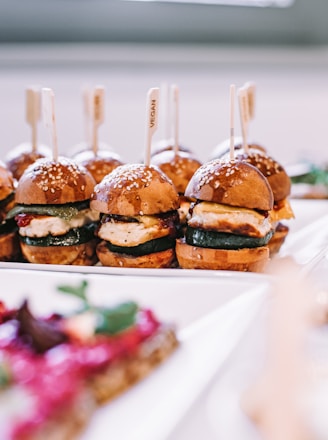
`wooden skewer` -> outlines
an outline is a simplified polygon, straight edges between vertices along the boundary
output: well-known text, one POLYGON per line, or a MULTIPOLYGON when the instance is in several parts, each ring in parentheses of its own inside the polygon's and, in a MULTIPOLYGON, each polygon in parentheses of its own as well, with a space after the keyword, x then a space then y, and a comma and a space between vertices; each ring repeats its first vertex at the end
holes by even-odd
POLYGON ((158 123, 158 115, 159 93, 159 88, 152 88, 147 92, 146 107, 146 135, 145 158, 145 165, 150 166, 151 150, 151 146, 152 138, 154 134, 157 129, 158 123))
POLYGON ((27 123, 31 126, 31 141, 32 151, 36 153, 37 147, 37 125, 40 119, 40 91, 38 87, 33 86, 26 89, 26 119, 27 123))
POLYGON ((46 127, 50 130, 52 140, 52 144, 53 158, 56 162, 58 159, 58 149, 57 132, 56 125, 55 110, 55 106, 54 93, 52 89, 48 88, 42 88, 42 93, 43 118, 46 127))
POLYGON ((98 135, 98 131, 100 126, 104 120, 104 103, 105 89, 101 86, 97 86, 94 91, 93 96, 93 135, 92 146, 95 156, 97 155, 99 146, 98 135))
POLYGON ((235 85, 233 84, 231 85, 230 86, 230 160, 234 160, 235 155, 234 154, 234 146, 235 140, 234 125, 235 105, 235 85))
POLYGON ((238 95, 240 114, 241 124, 243 143, 243 147, 244 151, 248 154, 249 153, 248 140, 247 141, 248 133, 249 114, 248 107, 249 109, 248 103, 248 99, 247 88, 243 87, 238 89, 238 95))
POLYGON ((173 148, 175 155, 177 155, 179 151, 179 90, 177 86, 175 85, 171 85, 171 90, 173 106, 173 125, 174 143, 173 148))
POLYGON ((256 87, 254 82, 248 81, 250 82, 246 82, 244 86, 245 87, 247 91, 248 101, 248 105, 249 119, 252 120, 254 119, 255 115, 255 101, 256 87))

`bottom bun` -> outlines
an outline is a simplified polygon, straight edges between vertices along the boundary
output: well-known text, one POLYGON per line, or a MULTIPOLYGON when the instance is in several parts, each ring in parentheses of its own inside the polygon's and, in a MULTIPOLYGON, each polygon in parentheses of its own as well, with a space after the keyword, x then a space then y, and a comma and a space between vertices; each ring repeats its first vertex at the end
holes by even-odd
POLYGON ((21 260, 21 253, 18 235, 15 231, 10 233, 0 235, 0 261, 13 261, 15 262, 21 260))
POLYGON ((21 242, 21 247, 23 255, 28 262, 38 264, 47 264, 70 265, 93 265, 97 262, 96 245, 99 240, 95 239, 83 244, 68 246, 32 246, 25 243, 21 242))
POLYGON ((179 265, 182 269, 197 269, 220 270, 242 271, 257 272, 263 272, 269 260, 269 248, 265 246, 254 248, 245 248, 237 250, 231 250, 207 248, 192 246, 187 244, 184 239, 178 239, 176 242, 176 253, 179 265))
POLYGON ((118 267, 141 268, 167 268, 176 266, 176 258, 174 249, 170 249, 166 250, 141 256, 133 256, 126 254, 116 253, 109 250, 105 241, 101 241, 97 247, 97 255, 103 266, 118 267))
POLYGON ((281 223, 279 223, 272 237, 268 243, 267 246, 269 247, 270 253, 271 256, 279 252, 280 249, 284 242, 287 235, 289 231, 289 228, 281 223))

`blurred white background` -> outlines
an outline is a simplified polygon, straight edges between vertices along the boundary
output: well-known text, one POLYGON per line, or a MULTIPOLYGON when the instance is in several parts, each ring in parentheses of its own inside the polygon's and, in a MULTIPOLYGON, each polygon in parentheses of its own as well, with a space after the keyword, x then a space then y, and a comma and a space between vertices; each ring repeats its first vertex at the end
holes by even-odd
MULTIPOLYGON (((82 89, 86 85, 104 85, 106 89, 105 123, 100 129, 100 139, 109 143, 127 161, 142 161, 145 138, 145 106, 147 89, 166 83, 176 83, 180 89, 180 137, 183 144, 189 147, 203 160, 207 160, 216 144, 224 140, 229 134, 229 85, 234 82, 238 88, 251 79, 257 85, 255 117, 250 126, 250 138, 264 145, 282 163, 290 163, 305 157, 318 161, 328 161, 327 120, 328 86, 328 50, 324 47, 301 49, 274 47, 265 48, 251 47, 212 47, 130 44, 95 44, 38 45, 18 46, 0 45, 0 123, 1 129, 0 150, 2 158, 13 146, 30 139, 30 129, 25 120, 25 87, 33 84, 53 88, 56 98, 56 109, 59 147, 61 154, 67 154, 73 146, 84 139, 82 89)), ((39 127, 41 143, 50 143, 50 138, 41 121, 39 127)), ((165 126, 160 123, 155 140, 165 136, 165 126)), ((240 135, 239 111, 236 111, 236 133, 240 135)))
MULTIPOLYGON (((146 93, 149 88, 174 83, 180 87, 180 137, 182 143, 190 148, 204 161, 209 158, 214 147, 229 136, 229 84, 234 83, 238 88, 248 81, 254 81, 257 87, 255 117, 250 126, 250 139, 261 143, 284 165, 306 157, 318 163, 328 161, 327 128, 328 76, 328 30, 326 23, 328 4, 327 0, 294 0, 288 8, 208 5, 202 3, 148 2, 109 0, 63 0, 59 2, 38 0, 12 1, 0 0, 0 160, 15 146, 30 139, 30 130, 25 121, 25 87, 35 84, 53 89, 55 93, 59 148, 62 154, 66 154, 84 138, 82 99, 81 91, 84 85, 104 85, 106 89, 105 123, 100 129, 100 140, 107 142, 128 162, 142 160, 145 141, 145 109, 146 93)), ((51 139, 40 122, 40 141, 47 144, 51 139)), ((164 124, 160 124, 155 140, 164 136, 164 124)), ((236 111, 236 134, 240 134, 239 113, 236 111)))

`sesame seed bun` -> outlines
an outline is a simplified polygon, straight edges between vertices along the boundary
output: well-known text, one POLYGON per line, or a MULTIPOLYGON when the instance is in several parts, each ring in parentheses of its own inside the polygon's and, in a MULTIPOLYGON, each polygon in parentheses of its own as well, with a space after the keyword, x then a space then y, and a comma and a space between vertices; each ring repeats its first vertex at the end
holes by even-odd
POLYGON ((174 249, 168 249, 163 251, 140 256, 133 256, 126 254, 116 253, 109 250, 105 241, 101 241, 97 246, 96 250, 99 261, 105 266, 114 267, 144 268, 168 268, 176 266, 176 258, 174 249))
MULTIPOLYGON (((257 168, 246 162, 236 160, 228 161, 216 159, 205 164, 196 171, 186 190, 185 195, 204 201, 262 211, 270 211, 273 207, 273 197, 271 188, 267 180, 257 168)), ((238 249, 220 249, 208 247, 201 247, 189 244, 183 239, 178 239, 176 243, 176 253, 178 261, 180 267, 190 269, 226 270, 259 272, 263 271, 269 259, 269 248, 265 246, 254 247, 250 248, 242 246, 238 249)))
POLYGON ((224 204, 233 206, 266 211, 271 210, 273 206, 273 197, 271 188, 267 180, 257 168, 250 164, 238 160, 234 161, 225 161, 217 159, 206 163, 197 170, 190 181, 184 194, 188 197, 206 201, 224 204))
MULTIPOLYGON (((86 151, 92 150, 92 146, 90 142, 82 141, 68 148, 66 152, 65 156, 70 157, 74 159, 77 155, 86 151)), ((105 142, 99 141, 98 144, 98 152, 101 151, 113 151, 113 150, 112 146, 105 142)))
POLYGON ((71 159, 61 157, 56 160, 48 158, 40 158, 26 169, 18 183, 16 191, 16 203, 21 204, 64 204, 87 200, 90 198, 95 186, 95 181, 89 172, 83 167, 78 165, 71 159))
MULTIPOLYGON (((174 140, 172 139, 163 139, 152 145, 151 152, 151 156, 157 155, 158 154, 164 151, 170 150, 174 150, 174 140)), ((191 154, 191 150, 189 148, 179 144, 178 148, 179 152, 187 152, 191 154)))
POLYGON ((38 159, 49 156, 50 152, 49 148, 43 146, 39 146, 37 150, 33 152, 31 145, 26 143, 18 146, 8 153, 5 160, 8 167, 11 172, 16 180, 19 180, 27 167, 32 164, 38 159))
MULTIPOLYGON (((229 138, 217 145, 214 149, 211 155, 210 159, 218 159, 222 158, 227 155, 230 151, 230 142, 231 142, 230 138, 229 138)), ((243 141, 241 137, 235 137, 234 150, 237 152, 242 149, 243 149, 243 141)), ((265 153, 266 149, 261 145, 256 142, 251 141, 248 145, 248 147, 254 149, 262 151, 265 153)))
POLYGON ((107 150, 98 150, 96 156, 92 150, 86 150, 74 156, 74 160, 78 163, 85 167, 92 175, 97 184, 108 174, 123 163, 119 155, 107 150))
POLYGON ((199 161, 190 154, 186 152, 180 151, 176 153, 172 150, 166 150, 159 153, 152 157, 152 164, 158 166, 172 181, 177 190, 179 194, 184 194, 186 188, 191 178, 197 169, 203 164, 199 161))
POLYGON ((0 201, 3 200, 11 194, 14 190, 14 181, 12 173, 10 171, 3 162, 0 161, 0 201))
POLYGON ((151 215, 176 210, 179 206, 179 197, 172 182, 160 169, 153 165, 148 166, 143 164, 126 164, 118 167, 105 177, 100 183, 96 185, 90 204, 91 208, 103 213, 128 216, 141 215, 151 215))
POLYGON ((288 197, 291 191, 291 181, 285 170, 281 164, 271 157, 265 153, 253 148, 250 148, 248 153, 241 149, 240 151, 236 153, 236 160, 240 160, 245 161, 256 167, 267 179, 271 187, 273 194, 275 203, 278 202, 288 197))
POLYGON ((263 272, 269 260, 269 248, 265 246, 254 248, 245 248, 237 250, 216 249, 208 248, 203 248, 189 245, 182 239, 178 239, 176 242, 176 253, 178 261, 180 267, 184 269, 226 270, 233 271, 263 272))

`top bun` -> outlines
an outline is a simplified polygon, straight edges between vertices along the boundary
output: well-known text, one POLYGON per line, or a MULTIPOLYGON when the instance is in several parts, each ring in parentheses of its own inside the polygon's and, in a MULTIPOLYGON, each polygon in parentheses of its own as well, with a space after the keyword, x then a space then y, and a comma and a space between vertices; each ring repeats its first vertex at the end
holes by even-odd
MULTIPOLYGON (((85 151, 89 151, 92 150, 92 146, 90 142, 87 142, 83 141, 76 144, 74 145, 67 150, 67 152, 66 156, 70 157, 74 159, 78 155, 85 152, 85 151)), ((109 152, 113 151, 113 149, 110 145, 105 142, 99 141, 98 143, 97 156, 100 151, 105 152, 109 152)))
POLYGON ((91 174, 83 167, 78 165, 71 159, 59 157, 58 160, 43 158, 39 159, 26 169, 18 183, 16 191, 16 203, 21 204, 61 204, 72 203, 89 199, 94 189, 95 182, 91 174))
MULTIPOLYGON (((174 150, 174 139, 163 139, 158 142, 154 145, 152 145, 151 152, 151 156, 154 156, 164 151, 174 150)), ((191 150, 189 148, 179 144, 178 148, 179 152, 183 151, 191 154, 191 150)))
POLYGON ((103 178, 117 167, 123 164, 118 154, 116 154, 108 150, 98 150, 97 154, 94 153, 93 150, 87 150, 81 152, 74 157, 74 160, 86 168, 90 172, 97 183, 99 183, 103 178))
MULTIPOLYGON (((210 159, 218 159, 222 158, 230 152, 230 142, 231 142, 230 138, 229 138, 217 145, 214 149, 211 155, 210 159)), ((234 141, 234 150, 239 150, 243 149, 243 142, 242 137, 235 137, 234 141)), ((261 145, 256 142, 252 142, 248 144, 248 147, 254 149, 261 151, 264 153, 266 152, 266 149, 261 145)))
POLYGON ((288 197, 291 191, 291 181, 284 168, 275 160, 264 152, 258 150, 250 147, 248 154, 243 150, 236 152, 236 160, 242 160, 247 162, 259 169, 262 174, 266 177, 271 187, 273 194, 275 202, 278 202, 288 197))
POLYGON ((186 152, 178 151, 180 152, 176 153, 172 150, 166 150, 153 156, 151 160, 153 164, 157 166, 171 179, 179 194, 184 194, 186 188, 191 178, 197 169, 201 166, 201 162, 196 159, 186 152))
POLYGON ((10 171, 3 162, 0 161, 0 201, 3 200, 11 194, 14 190, 14 181, 12 173, 10 171))
POLYGON ((104 213, 128 216, 141 215, 151 215, 166 212, 179 208, 179 197, 172 182, 158 167, 151 165, 149 166, 141 164, 126 164, 118 167, 105 177, 95 188, 91 203, 91 208, 104 213))
POLYGON ((266 211, 273 209, 273 193, 267 180, 257 168, 245 162, 237 160, 231 161, 224 161, 219 159, 215 159, 201 166, 195 173, 185 191, 185 196, 205 201, 214 202, 233 206, 266 211))
POLYGON ((33 163, 38 159, 45 157, 49 157, 50 153, 49 148, 41 145, 36 151, 32 150, 32 146, 28 143, 24 143, 11 150, 6 157, 6 163, 9 169, 12 173, 15 179, 19 180, 22 175, 27 167, 33 163))

